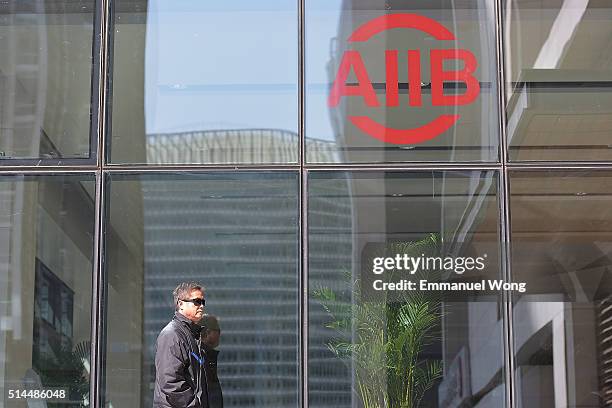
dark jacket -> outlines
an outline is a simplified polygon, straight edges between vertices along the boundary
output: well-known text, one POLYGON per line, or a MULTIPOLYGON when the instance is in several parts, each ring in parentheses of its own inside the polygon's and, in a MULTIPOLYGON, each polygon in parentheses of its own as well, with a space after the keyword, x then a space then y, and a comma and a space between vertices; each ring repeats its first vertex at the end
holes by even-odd
POLYGON ((205 369, 205 378, 208 400, 208 408, 223 408, 223 397, 220 382, 217 373, 217 359, 219 351, 216 350, 203 345, 202 350, 205 361, 204 365, 205 369))
POLYGON ((155 359, 156 376, 153 405, 154 408, 208 408, 206 390, 203 386, 203 360, 198 345, 200 326, 194 323, 179 313, 175 313, 173 320, 168 323, 160 333, 157 339, 155 359))

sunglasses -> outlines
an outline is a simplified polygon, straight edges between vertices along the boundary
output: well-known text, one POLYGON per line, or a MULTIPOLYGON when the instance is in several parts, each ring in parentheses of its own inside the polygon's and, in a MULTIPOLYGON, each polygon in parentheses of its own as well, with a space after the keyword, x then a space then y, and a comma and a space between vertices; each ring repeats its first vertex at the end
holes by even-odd
POLYGON ((196 306, 204 306, 205 304, 205 299, 201 298, 196 298, 192 299, 179 299, 184 302, 188 302, 192 303, 196 306))

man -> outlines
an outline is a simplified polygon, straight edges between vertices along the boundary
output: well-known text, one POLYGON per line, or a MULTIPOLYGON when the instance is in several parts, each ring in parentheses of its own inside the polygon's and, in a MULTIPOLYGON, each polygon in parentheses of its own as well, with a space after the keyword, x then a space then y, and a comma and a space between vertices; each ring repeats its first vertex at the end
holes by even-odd
POLYGON ((175 309, 174 318, 166 325, 157 338, 157 345, 155 359, 156 375, 153 408, 209 408, 207 402, 206 388, 203 383, 204 375, 203 359, 199 351, 198 343, 201 327, 197 324, 202 318, 204 314, 204 289, 202 285, 192 282, 180 283, 173 292, 175 309))
POLYGON ((200 336, 200 340, 202 347, 202 352, 204 360, 205 375, 205 379, 209 408, 223 408, 223 399, 221 387, 217 373, 217 359, 219 351, 214 349, 220 344, 220 328, 218 320, 214 315, 205 314, 200 323, 202 330, 200 336))

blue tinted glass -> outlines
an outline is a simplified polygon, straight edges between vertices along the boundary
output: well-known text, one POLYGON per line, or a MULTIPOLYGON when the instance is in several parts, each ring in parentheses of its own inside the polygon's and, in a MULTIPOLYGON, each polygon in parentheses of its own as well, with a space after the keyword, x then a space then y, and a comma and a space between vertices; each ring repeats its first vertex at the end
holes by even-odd
POLYGON ((116 407, 150 407, 154 396, 155 369, 154 362, 156 340, 160 331, 172 318, 174 312, 173 291, 179 282, 197 281, 204 285, 205 312, 218 316, 221 333, 217 368, 224 398, 224 407, 298 407, 298 362, 299 358, 298 299, 299 256, 298 251, 298 176, 287 173, 200 174, 128 176, 112 175, 110 185, 110 218, 106 226, 107 234, 108 318, 105 401, 116 407))
POLYGON ((297 136, 298 105, 297 90, 298 33, 297 2, 284 0, 247 1, 237 0, 218 2, 183 0, 168 2, 157 0, 137 2, 121 0, 115 2, 114 57, 113 61, 111 161, 115 163, 137 163, 158 164, 297 163, 299 142, 297 136))
POLYGON ((349 162, 360 163, 435 161, 496 161, 498 157, 499 136, 496 69, 494 1, 365 1, 313 0, 306 2, 306 144, 307 160, 312 163, 349 162))
POLYGON ((453 299, 442 297, 437 292, 413 288, 385 289, 381 283, 401 283, 411 279, 431 281, 437 276, 447 282, 478 282, 489 279, 499 279, 501 274, 497 177, 494 172, 414 172, 311 172, 308 183, 309 362, 309 407, 385 406, 382 401, 422 401, 415 406, 439 407, 476 405, 476 401, 487 401, 488 406, 503 407, 505 390, 501 307, 496 294, 484 296, 478 291, 453 299), (402 264, 394 271, 397 256, 420 260, 421 266, 408 269, 402 264), (454 262, 443 275, 436 275, 436 259, 454 262), (425 259, 434 259, 429 267, 424 266, 425 259), (481 269, 473 267, 478 262, 484 263, 481 269))

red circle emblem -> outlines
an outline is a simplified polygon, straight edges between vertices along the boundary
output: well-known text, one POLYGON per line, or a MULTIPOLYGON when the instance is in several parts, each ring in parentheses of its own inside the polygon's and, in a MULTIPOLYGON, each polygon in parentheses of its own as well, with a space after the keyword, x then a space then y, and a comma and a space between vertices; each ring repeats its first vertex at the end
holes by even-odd
MULTIPOLYGON (((477 68, 477 62, 473 53, 465 49, 430 49, 431 85, 431 94, 432 106, 466 105, 474 101, 480 93, 480 83, 473 75, 477 68), (444 95, 443 84, 450 81, 465 83, 466 91, 462 94, 444 95), (464 65, 462 70, 452 71, 444 71, 443 64, 445 60, 462 60, 464 65)), ((388 127, 379 123, 367 116, 348 116, 349 121, 360 130, 374 138, 390 144, 416 144, 435 138, 456 124, 461 115, 442 114, 430 122, 416 128, 406 129, 397 129, 388 127)), ((368 107, 379 107, 380 105, 359 51, 347 50, 343 55, 328 98, 328 106, 336 108, 342 97, 361 96, 368 107), (358 80, 356 85, 347 85, 347 79, 352 70, 358 80)), ((405 13, 399 13, 381 16, 371 20, 358 27, 348 39, 349 43, 365 42, 380 32, 396 28, 420 30, 440 41, 456 40, 454 34, 443 25, 432 19, 421 15, 405 13)), ((408 50, 408 73, 409 105, 415 107, 422 106, 421 71, 421 54, 419 50, 408 50)), ((386 88, 386 106, 399 106, 398 60, 399 50, 385 50, 386 88)))

